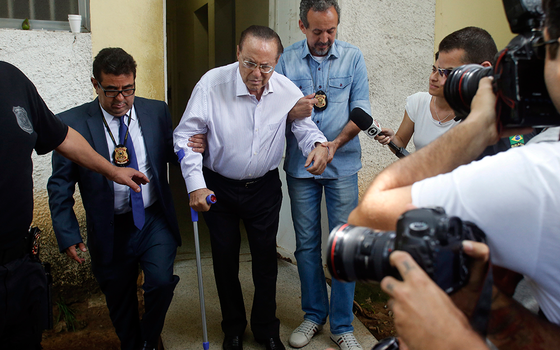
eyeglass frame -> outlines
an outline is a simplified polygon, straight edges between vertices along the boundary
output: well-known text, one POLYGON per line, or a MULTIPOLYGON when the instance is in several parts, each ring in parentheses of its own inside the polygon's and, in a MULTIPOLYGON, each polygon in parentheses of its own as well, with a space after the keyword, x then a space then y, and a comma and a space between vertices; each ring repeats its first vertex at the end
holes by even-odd
POLYGON ((445 75, 446 79, 449 75, 453 70, 454 69, 446 69, 436 68, 435 65, 432 65, 432 74, 438 72, 438 73, 440 77, 444 77, 445 75))
POLYGON ((248 69, 253 70, 254 70, 258 67, 261 73, 266 74, 272 73, 275 68, 274 66, 266 65, 259 65, 256 63, 251 61, 245 60, 243 60, 243 66, 248 69), (271 68, 267 71, 264 71, 263 68, 266 67, 271 68))
POLYGON ((123 97, 129 97, 135 94, 135 83, 133 88, 120 90, 107 90, 100 84, 102 83, 97 82, 97 84, 101 89, 104 93, 105 96, 109 98, 114 98, 118 97, 119 94, 122 94, 123 97), (116 95, 114 96, 108 96, 107 93, 116 93, 116 95), (132 91, 132 93, 130 94, 125 94, 125 91, 132 91))
POLYGON ((532 45, 535 50, 535 54, 538 59, 544 59, 546 55, 546 50, 545 48, 547 45, 558 44, 560 43, 559 40, 560 38, 552 39, 546 41, 545 42, 543 37, 540 37, 539 40, 532 45))

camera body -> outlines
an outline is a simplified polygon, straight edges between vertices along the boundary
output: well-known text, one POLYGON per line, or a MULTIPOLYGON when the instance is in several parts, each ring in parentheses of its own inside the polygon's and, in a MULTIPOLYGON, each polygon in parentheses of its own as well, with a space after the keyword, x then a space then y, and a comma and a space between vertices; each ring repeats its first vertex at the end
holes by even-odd
POLYGON ((494 76, 493 87, 497 97, 496 113, 503 127, 543 127, 560 125, 560 115, 556 110, 549 96, 544 79, 544 60, 545 50, 544 46, 538 44, 543 42, 543 35, 540 30, 544 16, 540 0, 502 0, 512 32, 520 34, 512 39, 505 49, 499 52, 493 67, 484 67, 474 64, 465 65, 458 67, 451 72, 444 86, 444 94, 447 101, 456 113, 456 120, 464 119, 470 112, 470 106, 473 98, 476 93, 480 79, 486 76, 494 76))
POLYGON ((485 235, 476 225, 463 221, 456 217, 448 217, 443 209, 439 208, 423 208, 411 210, 405 213, 398 219, 396 232, 375 232, 368 228, 349 225, 339 225, 330 234, 328 244, 327 266, 332 276, 340 280, 347 281, 361 280, 366 281, 379 281, 386 276, 400 277, 398 271, 390 265, 389 256, 394 250, 407 251, 427 274, 447 293, 452 293, 466 284, 469 278, 468 257, 462 250, 462 240, 484 241, 485 235))

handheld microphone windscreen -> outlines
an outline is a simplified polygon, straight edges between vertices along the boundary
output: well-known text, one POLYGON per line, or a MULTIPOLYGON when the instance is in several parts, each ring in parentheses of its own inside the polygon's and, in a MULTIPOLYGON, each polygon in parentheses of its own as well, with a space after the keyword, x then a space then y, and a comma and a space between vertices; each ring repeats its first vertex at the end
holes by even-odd
POLYGON ((366 112, 362 109, 356 106, 350 113, 350 119, 362 130, 371 137, 375 137, 377 135, 381 132, 381 128, 378 122, 374 119, 366 112))

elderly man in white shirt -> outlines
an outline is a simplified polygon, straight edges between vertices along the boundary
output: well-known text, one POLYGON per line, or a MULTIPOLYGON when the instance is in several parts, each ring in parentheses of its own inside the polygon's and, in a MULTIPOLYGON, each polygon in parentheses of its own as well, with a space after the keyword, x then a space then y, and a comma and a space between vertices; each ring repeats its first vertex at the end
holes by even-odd
MULTIPOLYGON (((195 87, 181 121, 174 133, 175 150, 179 156, 182 171, 190 197, 190 205, 194 210, 203 212, 210 231, 215 276, 222 313, 222 329, 225 334, 223 350, 242 350, 243 334, 247 324, 241 287, 238 277, 240 240, 239 221, 243 220, 247 233, 252 257, 255 291, 251 316, 251 328, 256 340, 271 350, 283 350, 284 346, 279 338, 279 321, 276 315, 276 283, 277 275, 276 240, 282 196, 278 168, 283 152, 288 113, 303 95, 298 87, 274 70, 283 49, 280 39, 269 27, 251 26, 242 33, 237 51, 238 62, 211 70, 204 75, 195 87), (195 153, 187 145, 190 136, 206 132, 208 146, 205 155, 195 153), (211 206, 206 203, 206 197, 214 192, 219 200, 211 206)), ((306 167, 311 174, 321 174, 326 167, 329 150, 324 136, 308 117, 288 124, 298 141, 299 148, 307 158, 306 167)))

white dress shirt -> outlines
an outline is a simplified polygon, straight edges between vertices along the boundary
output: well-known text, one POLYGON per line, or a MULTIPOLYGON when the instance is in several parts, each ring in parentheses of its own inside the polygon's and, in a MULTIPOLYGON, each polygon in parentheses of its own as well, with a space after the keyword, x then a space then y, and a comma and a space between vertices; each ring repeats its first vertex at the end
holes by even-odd
MULTIPOLYGON (((139 169, 138 170, 143 173, 151 180, 152 176, 151 169, 149 164, 147 158, 144 140, 141 128, 137 118, 134 106, 127 114, 131 116, 129 127, 129 136, 132 140, 134 147, 139 169)), ((131 211, 129 199, 130 195, 130 187, 116 183, 114 183, 114 202, 115 214, 122 214, 131 211)), ((119 134, 120 118, 112 116, 100 106, 104 117, 118 145, 119 143, 119 134)), ((142 191, 142 196, 145 209, 154 203, 157 197, 153 192, 154 188, 149 184, 141 185, 142 191)), ((113 154, 115 146, 105 126, 104 128, 111 161, 113 161, 113 154)), ((126 115, 124 120, 128 125, 128 118, 126 115)))
MULTIPOLYGON (((223 176, 235 180, 260 178, 269 171, 277 168, 281 160, 284 149, 287 114, 303 95, 299 88, 287 78, 273 71, 260 100, 250 93, 243 81, 239 72, 239 62, 213 69, 206 73, 196 85, 180 122, 174 132, 174 149, 179 154, 185 152, 180 166, 189 192, 206 187, 202 172, 202 165, 223 176), (196 134, 207 134, 207 149, 204 155, 194 152, 187 145, 189 137, 196 134)), ((305 157, 313 150, 316 142, 328 141, 309 117, 291 122, 290 126, 305 157)))

